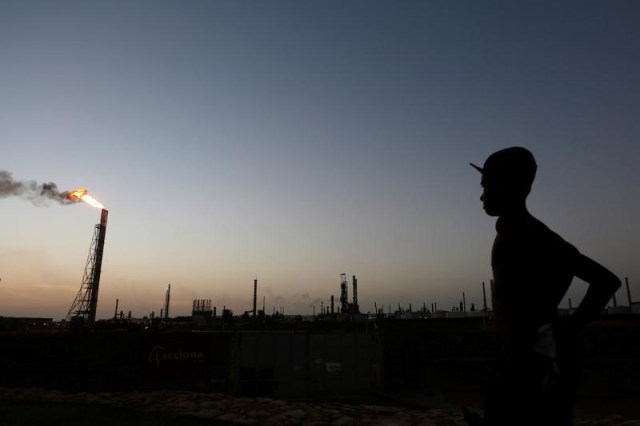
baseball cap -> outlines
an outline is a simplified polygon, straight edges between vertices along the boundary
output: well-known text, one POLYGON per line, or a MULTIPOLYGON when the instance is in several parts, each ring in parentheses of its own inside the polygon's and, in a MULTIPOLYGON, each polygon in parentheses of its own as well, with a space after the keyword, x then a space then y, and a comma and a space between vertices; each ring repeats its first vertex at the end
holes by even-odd
POLYGON ((511 147, 497 151, 489 156, 482 167, 480 167, 472 163, 469 164, 488 178, 502 180, 507 179, 513 183, 531 185, 535 177, 537 166, 532 153, 524 147, 511 147))

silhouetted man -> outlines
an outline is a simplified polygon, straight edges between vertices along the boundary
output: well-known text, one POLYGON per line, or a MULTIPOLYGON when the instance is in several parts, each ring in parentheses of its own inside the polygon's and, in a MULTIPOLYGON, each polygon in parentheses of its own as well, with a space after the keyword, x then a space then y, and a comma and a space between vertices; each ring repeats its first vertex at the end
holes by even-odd
POLYGON ((496 224, 497 235, 492 250, 491 261, 494 278, 493 294, 493 309, 503 336, 503 349, 496 378, 489 390, 485 403, 485 418, 481 425, 571 425, 575 387, 575 361, 573 351, 575 335, 604 308, 620 284, 619 279, 604 267, 585 256, 529 213, 525 203, 538 168, 533 156, 526 148, 513 147, 501 150, 489 156, 482 168, 472 164, 481 174, 483 208, 488 215, 498 217, 496 224), (575 275, 589 284, 586 295, 574 313, 565 321, 558 321, 557 309, 575 275))

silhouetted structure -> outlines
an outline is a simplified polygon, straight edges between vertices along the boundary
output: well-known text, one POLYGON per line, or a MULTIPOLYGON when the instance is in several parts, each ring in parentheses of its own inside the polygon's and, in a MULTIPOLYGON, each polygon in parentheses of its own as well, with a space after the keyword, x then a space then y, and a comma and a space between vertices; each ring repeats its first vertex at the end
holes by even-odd
POLYGON ((341 278, 341 294, 340 298, 341 308, 341 313, 347 313, 348 309, 348 284, 345 273, 341 273, 343 274, 340 274, 341 278))
POLYGON ((485 284, 486 283, 482 282, 483 301, 483 312, 487 312, 488 308, 487 309, 487 304, 486 291, 485 284))
POLYGON ((255 279, 254 282, 253 301, 253 315, 254 319, 256 317, 257 309, 257 279, 255 279))
POLYGON ((95 321, 102 262, 108 215, 108 210, 102 208, 100 224, 96 224, 84 273, 81 287, 74 300, 66 316, 67 320, 74 318, 82 318, 88 325, 92 325, 95 321))
POLYGON ((214 317, 212 309, 212 304, 211 299, 194 299, 192 307, 192 322, 197 325, 205 325, 209 323, 214 317))
POLYGON ((164 311, 163 309, 164 314, 163 318, 168 319, 169 317, 170 298, 171 284, 168 284, 168 287, 165 294, 165 298, 164 311))
POLYGON ((357 279, 355 275, 352 276, 353 296, 353 303, 351 308, 351 312, 354 313, 359 313, 359 308, 357 296, 357 279))

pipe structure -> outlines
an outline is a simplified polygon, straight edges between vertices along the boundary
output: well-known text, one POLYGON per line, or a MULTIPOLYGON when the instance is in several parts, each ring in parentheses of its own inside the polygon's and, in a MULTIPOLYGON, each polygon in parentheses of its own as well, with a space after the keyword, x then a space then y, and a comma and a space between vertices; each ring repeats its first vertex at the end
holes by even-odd
POLYGON ((167 319, 169 318, 170 295, 171 285, 171 284, 168 284, 168 289, 166 290, 165 299, 164 314, 164 318, 167 319))
POLYGON ((486 313, 488 309, 487 306, 486 291, 484 282, 482 282, 483 300, 483 312, 485 312, 486 313))
POLYGON ((253 315, 254 319, 256 317, 257 303, 257 279, 255 279, 254 282, 253 301, 253 315))
POLYGON ((352 276, 353 294, 353 312, 355 313, 359 313, 359 309, 357 291, 357 279, 355 275, 352 276))
POLYGON ((490 297, 492 309, 493 309, 494 305, 494 285, 495 287, 494 280, 492 279, 490 279, 490 297))
POLYGON ((341 313, 345 314, 348 313, 348 283, 346 278, 346 274, 342 273, 341 276, 341 294, 340 298, 341 308, 341 313))
POLYGON ((73 303, 67 314, 67 320, 80 317, 86 321, 88 325, 93 325, 96 315, 98 295, 101 273, 101 269, 108 218, 108 210, 102 208, 100 223, 96 225, 85 270, 81 287, 75 298, 73 303))
POLYGON ((108 217, 108 210, 102 208, 96 251, 95 253, 96 259, 93 271, 93 290, 91 294, 89 313, 89 323, 94 324, 97 308, 98 293, 101 274, 101 270, 106 232, 108 217))

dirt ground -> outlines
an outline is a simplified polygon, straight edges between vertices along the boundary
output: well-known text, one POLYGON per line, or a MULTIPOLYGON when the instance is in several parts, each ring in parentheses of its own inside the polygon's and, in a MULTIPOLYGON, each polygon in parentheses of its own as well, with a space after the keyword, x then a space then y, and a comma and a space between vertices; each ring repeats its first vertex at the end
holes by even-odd
POLYGON ((12 402, 2 401, 0 405, 0 425, 7 426, 85 426, 89 425, 96 426, 204 426, 231 425, 231 423, 215 421, 216 420, 179 416, 169 416, 162 414, 145 413, 129 409, 117 408, 92 404, 55 403, 39 402, 12 402))
MULTIPOLYGON (((289 401, 265 398, 234 398, 219 394, 207 394, 179 391, 112 393, 91 394, 87 393, 69 394, 39 389, 22 389, 0 388, 0 425, 8 426, 196 426, 252 425, 305 426, 465 426, 459 407, 464 404, 478 411, 477 395, 436 392, 381 395, 365 400, 359 398, 335 400, 289 401)), ((640 404, 632 397, 612 397, 580 401, 576 408, 576 426, 640 426, 640 404)))

